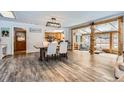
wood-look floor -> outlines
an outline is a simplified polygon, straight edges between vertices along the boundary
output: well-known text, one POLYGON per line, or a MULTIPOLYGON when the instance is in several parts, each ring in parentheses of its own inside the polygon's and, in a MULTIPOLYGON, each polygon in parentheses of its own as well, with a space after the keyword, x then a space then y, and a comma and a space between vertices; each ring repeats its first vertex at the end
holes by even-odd
POLYGON ((102 56, 98 55, 91 56, 88 52, 83 52, 76 51, 72 52, 69 52, 68 55, 68 59, 56 60, 57 61, 51 60, 49 62, 45 61, 39 61, 39 53, 34 53, 25 55, 11 56, 4 59, 0 63, 0 81, 3 82, 44 82, 98 82, 111 81, 115 81, 113 68, 113 64, 111 59, 108 59, 102 56))

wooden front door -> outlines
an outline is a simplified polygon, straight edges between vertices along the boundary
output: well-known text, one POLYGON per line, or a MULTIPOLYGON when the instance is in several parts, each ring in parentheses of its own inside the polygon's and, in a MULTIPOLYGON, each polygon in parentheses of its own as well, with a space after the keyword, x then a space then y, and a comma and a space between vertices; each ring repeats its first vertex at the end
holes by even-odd
POLYGON ((27 31, 23 30, 18 31, 20 30, 15 30, 15 34, 14 45, 14 52, 19 52, 26 51, 26 32, 27 31))

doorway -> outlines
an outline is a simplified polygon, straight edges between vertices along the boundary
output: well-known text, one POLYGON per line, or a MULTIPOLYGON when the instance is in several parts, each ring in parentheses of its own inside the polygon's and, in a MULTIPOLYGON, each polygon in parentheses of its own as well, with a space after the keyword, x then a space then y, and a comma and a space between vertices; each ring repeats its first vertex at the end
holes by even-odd
POLYGON ((22 28, 14 27, 14 54, 25 54, 26 52, 26 30, 22 28))

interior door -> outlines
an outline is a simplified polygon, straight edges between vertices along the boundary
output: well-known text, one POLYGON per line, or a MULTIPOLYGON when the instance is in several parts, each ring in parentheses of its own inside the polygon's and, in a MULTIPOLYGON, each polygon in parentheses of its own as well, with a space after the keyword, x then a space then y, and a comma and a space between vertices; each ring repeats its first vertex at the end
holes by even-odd
POLYGON ((26 51, 26 31, 15 31, 15 36, 14 49, 15 52, 24 51, 26 51))

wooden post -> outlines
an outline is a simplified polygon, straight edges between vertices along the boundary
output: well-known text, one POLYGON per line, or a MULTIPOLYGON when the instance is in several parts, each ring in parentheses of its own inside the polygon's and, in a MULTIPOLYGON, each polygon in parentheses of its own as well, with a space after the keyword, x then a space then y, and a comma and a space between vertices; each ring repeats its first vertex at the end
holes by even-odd
POLYGON ((82 35, 82 43, 84 46, 84 42, 85 38, 84 40, 84 35, 82 35))
POLYGON ((110 53, 112 53, 112 49, 113 43, 112 38, 113 40, 113 33, 110 32, 110 53))
POLYGON ((118 17, 118 55, 122 55, 123 51, 123 17, 121 16, 122 17, 118 17))
POLYGON ((94 22, 93 24, 92 22, 91 26, 90 30, 91 28, 90 41, 90 50, 89 51, 92 56, 94 53, 94 49, 95 51, 94 46, 95 43, 94 42, 95 36, 94 38, 95 29, 94 22))
POLYGON ((71 37, 72 45, 71 48, 73 52, 74 49, 75 37, 76 30, 71 30, 71 37))
POLYGON ((73 31, 75 30, 71 30, 71 49, 73 52, 74 48, 74 36, 73 31))

